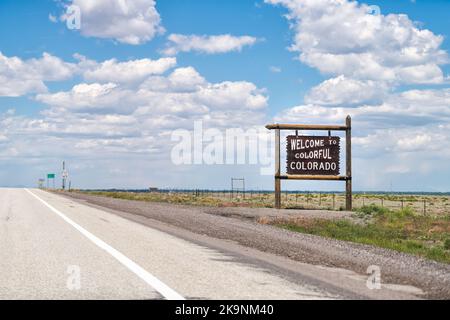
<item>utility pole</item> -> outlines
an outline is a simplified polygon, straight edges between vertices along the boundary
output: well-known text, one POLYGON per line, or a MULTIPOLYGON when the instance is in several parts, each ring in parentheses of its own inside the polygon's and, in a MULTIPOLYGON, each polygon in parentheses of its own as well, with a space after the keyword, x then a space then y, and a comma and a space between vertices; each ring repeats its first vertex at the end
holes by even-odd
POLYGON ((65 161, 63 161, 62 179, 62 190, 65 190, 66 186, 66 182, 68 177, 68 173, 65 167, 65 161))

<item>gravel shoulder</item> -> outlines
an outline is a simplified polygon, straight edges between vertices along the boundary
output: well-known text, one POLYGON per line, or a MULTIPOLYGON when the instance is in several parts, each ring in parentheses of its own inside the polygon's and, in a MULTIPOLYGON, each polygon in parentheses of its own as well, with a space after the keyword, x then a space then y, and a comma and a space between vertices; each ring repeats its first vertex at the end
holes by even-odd
POLYGON ((258 223, 261 219, 284 218, 312 218, 351 219, 351 212, 284 210, 245 208, 222 208, 198 207, 117 199, 78 193, 58 193, 62 195, 92 205, 112 210, 116 213, 123 212, 125 216, 130 215, 151 219, 201 235, 206 235, 213 238, 231 241, 237 244, 265 252, 283 256, 296 261, 327 267, 341 268, 351 270, 360 274, 366 274, 368 266, 375 265, 381 268, 383 282, 414 286, 423 290, 427 298, 450 299, 450 265, 439 263, 391 250, 365 245, 324 238, 317 236, 297 233, 258 223))

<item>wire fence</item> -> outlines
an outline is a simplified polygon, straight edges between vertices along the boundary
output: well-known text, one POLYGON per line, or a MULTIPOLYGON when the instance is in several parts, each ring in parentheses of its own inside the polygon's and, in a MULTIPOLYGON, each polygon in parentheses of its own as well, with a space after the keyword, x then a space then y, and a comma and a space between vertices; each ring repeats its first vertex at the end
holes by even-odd
MULTIPOLYGON (((428 214, 450 214, 450 195, 415 195, 393 194, 353 194, 353 207, 356 209, 366 206, 374 205, 393 210, 398 210, 409 208, 413 210, 417 213, 428 214)), ((275 197, 273 192, 267 191, 249 191, 236 192, 236 190, 215 190, 196 189, 192 190, 159 190, 154 192, 164 194, 181 194, 198 198, 212 198, 225 203, 229 202, 238 205, 244 205, 264 207, 273 207, 275 197)), ((315 192, 297 192, 287 191, 282 194, 282 204, 283 208, 292 209, 333 210, 345 210, 345 193, 315 192)))

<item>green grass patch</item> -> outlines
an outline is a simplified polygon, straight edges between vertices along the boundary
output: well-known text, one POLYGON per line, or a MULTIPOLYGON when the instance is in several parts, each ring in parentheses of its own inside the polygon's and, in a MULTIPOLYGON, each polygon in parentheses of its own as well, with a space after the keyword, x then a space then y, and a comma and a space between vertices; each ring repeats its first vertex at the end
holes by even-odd
POLYGON ((444 243, 444 247, 446 250, 450 250, 450 238, 446 238, 448 239, 445 239, 444 243))
POLYGON ((450 240, 448 236, 450 229, 450 223, 448 218, 417 215, 412 209, 408 208, 396 211, 391 211, 375 206, 369 206, 359 209, 358 214, 372 217, 367 223, 357 223, 347 220, 325 220, 323 219, 277 222, 277 226, 293 231, 346 241, 377 246, 419 256, 441 262, 450 263, 450 240))
POLYGON ((361 215, 366 216, 371 216, 381 214, 386 214, 389 210, 383 207, 381 207, 373 204, 371 205, 364 206, 358 209, 357 210, 356 212, 361 215))

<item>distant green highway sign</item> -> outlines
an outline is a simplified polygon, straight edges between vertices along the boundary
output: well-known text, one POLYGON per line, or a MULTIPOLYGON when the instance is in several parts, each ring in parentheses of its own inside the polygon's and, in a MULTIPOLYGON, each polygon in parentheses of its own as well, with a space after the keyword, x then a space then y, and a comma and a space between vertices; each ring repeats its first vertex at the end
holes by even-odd
POLYGON ((47 177, 47 179, 55 179, 55 176, 57 175, 53 174, 48 174, 47 177))

